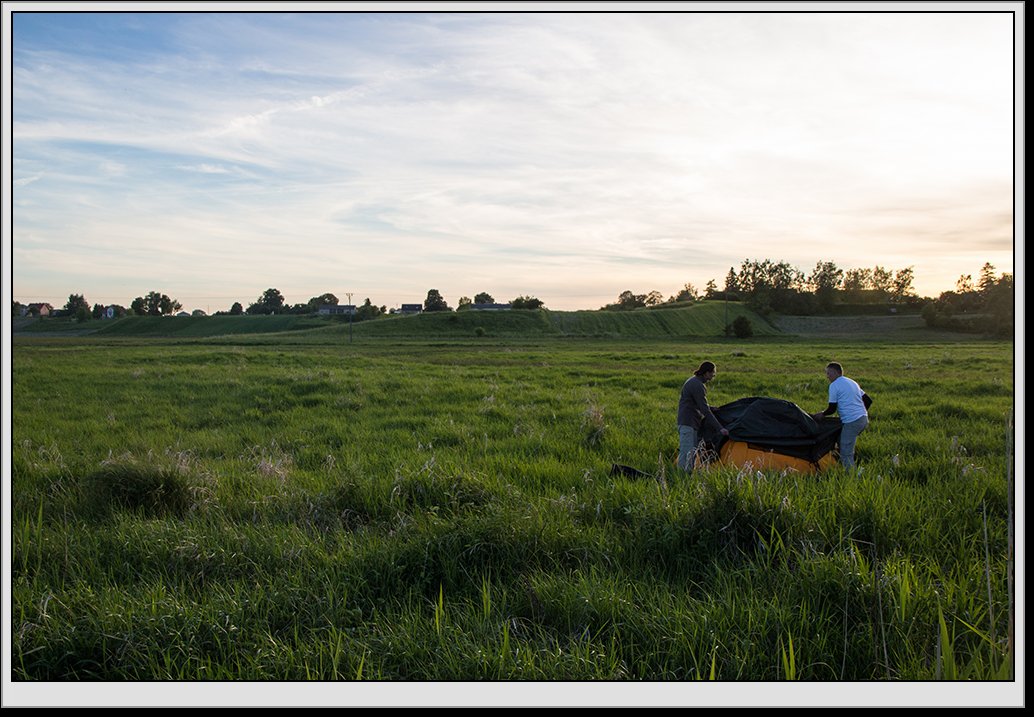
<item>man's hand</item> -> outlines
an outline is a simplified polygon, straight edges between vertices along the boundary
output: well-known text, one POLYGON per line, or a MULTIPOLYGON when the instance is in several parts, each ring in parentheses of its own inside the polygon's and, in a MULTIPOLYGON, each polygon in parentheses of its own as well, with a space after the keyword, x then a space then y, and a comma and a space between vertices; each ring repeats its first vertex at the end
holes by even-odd
POLYGON ((729 432, 728 429, 724 428, 722 428, 721 431, 720 431, 723 436, 729 436, 729 432))

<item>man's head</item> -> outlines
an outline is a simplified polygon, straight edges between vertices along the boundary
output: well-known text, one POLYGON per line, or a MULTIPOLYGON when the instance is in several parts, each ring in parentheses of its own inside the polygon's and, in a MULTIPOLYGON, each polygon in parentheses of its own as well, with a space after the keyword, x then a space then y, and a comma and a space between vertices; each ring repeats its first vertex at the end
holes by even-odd
POLYGON ((843 370, 841 364, 834 362, 830 362, 826 367, 826 371, 827 379, 831 382, 843 375, 843 370))
POLYGON ((702 381, 706 382, 712 379, 716 374, 716 369, 715 364, 709 361, 704 361, 694 373, 694 375, 701 379, 702 381))

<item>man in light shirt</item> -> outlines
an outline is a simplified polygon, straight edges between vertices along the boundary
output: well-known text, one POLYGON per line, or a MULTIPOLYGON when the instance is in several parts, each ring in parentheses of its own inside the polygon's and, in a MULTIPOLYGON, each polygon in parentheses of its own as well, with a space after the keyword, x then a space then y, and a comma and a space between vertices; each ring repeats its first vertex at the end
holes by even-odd
POLYGON ((828 405, 824 411, 812 414, 812 418, 818 420, 837 412, 843 425, 840 438, 840 460, 844 467, 851 468, 855 466, 854 455, 856 442, 859 434, 866 429, 869 423, 867 410, 872 401, 855 381, 843 375, 842 365, 836 362, 830 362, 826 368, 826 375, 829 382, 828 405))

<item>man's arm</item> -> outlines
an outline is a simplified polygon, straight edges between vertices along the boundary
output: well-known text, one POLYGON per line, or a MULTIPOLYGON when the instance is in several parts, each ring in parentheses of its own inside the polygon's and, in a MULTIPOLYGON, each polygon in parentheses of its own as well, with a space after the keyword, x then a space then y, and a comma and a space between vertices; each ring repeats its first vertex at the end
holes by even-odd
POLYGON ((728 431, 717 419, 712 412, 708 403, 707 403, 705 390, 701 384, 692 393, 692 397, 695 407, 703 417, 704 422, 709 423, 724 436, 728 436, 728 431))
POLYGON ((837 403, 833 402, 830 402, 825 410, 817 413, 811 414, 812 418, 816 420, 820 420, 836 412, 837 408, 837 403))

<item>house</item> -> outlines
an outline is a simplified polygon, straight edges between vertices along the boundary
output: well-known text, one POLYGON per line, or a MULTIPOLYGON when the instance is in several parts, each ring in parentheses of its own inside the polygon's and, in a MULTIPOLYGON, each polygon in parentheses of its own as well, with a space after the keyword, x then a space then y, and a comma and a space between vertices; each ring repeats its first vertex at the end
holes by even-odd
POLYGON ((32 303, 22 308, 22 316, 29 315, 44 317, 42 316, 50 316, 54 310, 51 304, 43 302, 45 303, 32 303))
POLYGON ((476 310, 491 310, 495 311, 502 310, 507 310, 511 309, 511 304, 489 303, 472 303, 469 309, 476 310))
POLYGON ((417 314, 422 312, 422 304, 402 304, 399 313, 404 314, 417 314))
POLYGON ((321 305, 318 310, 318 315, 353 315, 356 313, 356 309, 355 305, 347 304, 343 305, 331 304, 321 305))

